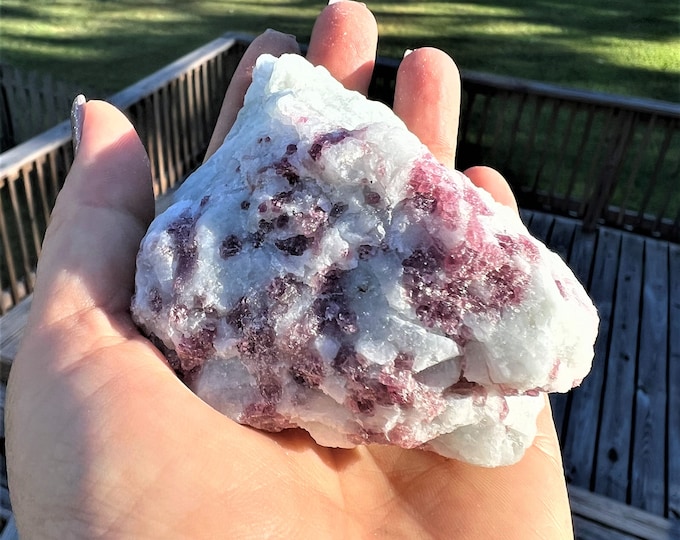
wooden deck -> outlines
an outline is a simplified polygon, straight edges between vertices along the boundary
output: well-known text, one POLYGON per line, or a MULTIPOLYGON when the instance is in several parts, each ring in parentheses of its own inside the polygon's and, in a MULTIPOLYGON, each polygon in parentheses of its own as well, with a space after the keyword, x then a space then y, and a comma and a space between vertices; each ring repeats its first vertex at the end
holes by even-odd
MULTIPOLYGON (((588 289, 599 309, 601 324, 593 369, 582 385, 568 394, 551 396, 553 411, 562 445, 577 538, 618 540, 638 538, 661 539, 680 538, 680 245, 603 227, 593 233, 584 231, 579 221, 538 212, 524 211, 522 215, 532 233, 543 240, 567 261, 588 289)), ((30 304, 30 297, 0 320, 1 357, 0 368, 0 398, 4 398, 4 386, 30 304)), ((0 499, 6 498, 6 477, 0 475, 0 499)), ((4 452, 0 465, 4 465, 4 452)))
MULTIPOLYGON (((524 212, 523 217, 533 234, 545 241, 567 261, 588 289, 599 310, 601 323, 593 369, 581 386, 568 394, 550 396, 563 450, 565 472, 570 486, 640 510, 651 516, 668 519, 666 537, 658 530, 658 538, 680 538, 680 245, 607 228, 590 233, 584 232, 577 221, 536 212, 524 212)), ((630 515, 627 510, 619 516, 625 522, 630 515)), ((619 538, 610 531, 603 538, 619 538)))
POLYGON ((601 325, 592 372, 582 385, 567 395, 553 395, 554 414, 564 448, 566 473, 571 483, 659 515, 680 518, 680 246, 623 232, 606 229, 588 234, 579 229, 574 221, 538 213, 526 215, 530 230, 544 240, 567 260, 588 289, 599 309, 601 325))

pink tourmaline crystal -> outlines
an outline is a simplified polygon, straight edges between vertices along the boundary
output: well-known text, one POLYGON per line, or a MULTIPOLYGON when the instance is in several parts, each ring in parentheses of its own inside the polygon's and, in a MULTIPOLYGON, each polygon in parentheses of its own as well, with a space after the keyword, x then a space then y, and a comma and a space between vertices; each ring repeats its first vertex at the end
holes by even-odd
POLYGON ((476 464, 492 466, 516 462, 534 439, 536 417, 544 404, 544 392, 568 390, 589 372, 599 319, 590 299, 563 261, 530 236, 514 212, 498 204, 460 173, 444 168, 388 108, 345 89, 322 68, 313 67, 301 57, 289 55, 277 60, 267 55, 259 58, 242 112, 220 150, 179 188, 173 205, 154 221, 141 245, 132 310, 136 323, 160 347, 179 376, 206 402, 238 422, 271 431, 302 426, 322 445, 348 447, 369 442, 427 449, 476 464))

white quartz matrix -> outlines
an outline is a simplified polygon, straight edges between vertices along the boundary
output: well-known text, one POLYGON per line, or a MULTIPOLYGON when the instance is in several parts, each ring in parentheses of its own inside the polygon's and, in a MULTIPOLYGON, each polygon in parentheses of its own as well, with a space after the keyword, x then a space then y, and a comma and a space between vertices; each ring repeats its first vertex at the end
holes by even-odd
POLYGON ((314 67, 300 56, 286 55, 279 59, 266 55, 259 58, 243 109, 221 148, 180 187, 170 208, 154 220, 139 250, 132 314, 139 327, 163 352, 180 378, 200 397, 236 422, 271 431, 302 427, 321 445, 344 448, 373 443, 425 449, 485 467, 516 463, 532 443, 546 391, 566 391, 578 384, 590 369, 598 324, 597 312, 581 285, 560 258, 531 237, 513 210, 500 205, 461 174, 441 165, 389 108, 343 88, 324 68, 314 67))

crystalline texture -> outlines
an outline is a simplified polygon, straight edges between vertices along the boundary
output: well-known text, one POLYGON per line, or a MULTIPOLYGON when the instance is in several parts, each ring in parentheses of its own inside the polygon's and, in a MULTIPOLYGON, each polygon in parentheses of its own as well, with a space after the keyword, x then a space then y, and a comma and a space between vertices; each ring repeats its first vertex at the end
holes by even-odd
POLYGON ((531 237, 513 211, 498 204, 460 173, 444 168, 388 108, 345 89, 322 68, 314 68, 301 57, 289 55, 277 60, 267 55, 259 58, 242 112, 220 150, 179 188, 173 205, 153 222, 141 245, 132 310, 136 322, 166 356, 178 375, 203 399, 237 422, 272 431, 301 426, 321 445, 346 447, 373 442, 427 450, 490 467, 517 461, 534 438, 536 417, 544 403, 544 392, 565 391, 580 382, 590 368, 598 322, 595 309, 580 284, 560 259, 531 237))

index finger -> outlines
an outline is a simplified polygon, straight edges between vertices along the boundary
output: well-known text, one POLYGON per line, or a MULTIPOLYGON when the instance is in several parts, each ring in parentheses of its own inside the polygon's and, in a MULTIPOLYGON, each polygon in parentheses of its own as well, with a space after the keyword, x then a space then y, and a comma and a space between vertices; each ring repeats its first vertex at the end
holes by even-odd
POLYGON ((233 75, 224 98, 217 122, 204 158, 204 163, 220 147, 234 123, 238 113, 243 104, 245 94, 252 81, 252 74, 257 58, 261 55, 267 53, 278 56, 285 53, 300 53, 295 37, 272 30, 268 30, 253 40, 245 52, 233 75))

